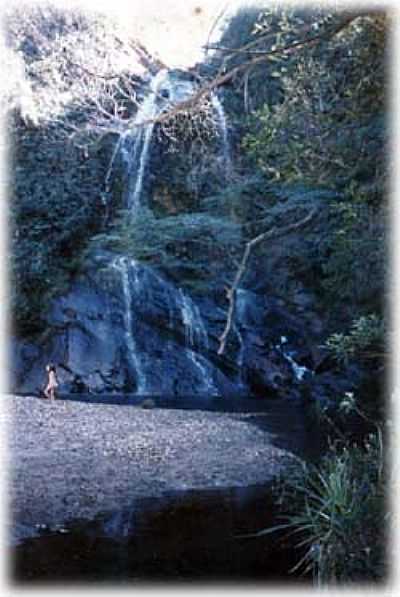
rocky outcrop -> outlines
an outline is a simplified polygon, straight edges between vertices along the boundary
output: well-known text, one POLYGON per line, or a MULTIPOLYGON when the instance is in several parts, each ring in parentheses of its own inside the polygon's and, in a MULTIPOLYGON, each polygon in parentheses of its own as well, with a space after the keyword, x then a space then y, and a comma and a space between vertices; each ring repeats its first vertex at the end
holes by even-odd
POLYGON ((54 300, 47 317, 47 332, 35 345, 22 340, 14 343, 13 369, 11 390, 26 393, 38 392, 43 387, 45 366, 50 362, 57 363, 61 393, 87 392, 98 393, 123 393, 180 396, 192 395, 201 397, 250 395, 263 397, 290 396, 299 399, 303 385, 312 377, 316 361, 313 339, 304 319, 293 315, 276 299, 247 290, 239 290, 235 322, 223 357, 217 357, 219 337, 225 324, 226 312, 222 291, 213 293, 214 297, 193 298, 183 288, 169 282, 153 268, 141 265, 126 258, 101 253, 84 275, 75 281, 68 293, 54 300))

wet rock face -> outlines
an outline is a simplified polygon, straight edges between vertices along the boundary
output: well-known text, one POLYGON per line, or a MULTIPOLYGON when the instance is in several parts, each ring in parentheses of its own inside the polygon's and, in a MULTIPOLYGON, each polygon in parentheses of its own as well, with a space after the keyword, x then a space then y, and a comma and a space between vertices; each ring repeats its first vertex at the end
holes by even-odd
MULTIPOLYGON (((288 355, 294 360, 298 352, 312 364, 307 337, 302 331, 302 323, 266 298, 248 291, 240 293, 235 322, 223 357, 217 357, 218 339, 225 324, 227 306, 210 297, 194 300, 186 291, 169 282, 152 268, 140 265, 125 258, 108 257, 108 266, 103 273, 93 271, 75 283, 67 294, 55 300, 48 316, 48 334, 35 346, 22 341, 14 345, 13 372, 11 382, 13 391, 36 392, 45 384, 45 365, 51 361, 57 365, 61 393, 86 392, 102 393, 119 392, 175 396, 184 395, 215 396, 256 395, 264 397, 286 395, 301 382, 288 355)), ((214 292, 217 297, 223 293, 214 292)))
POLYGON ((211 396, 252 396, 265 399, 290 398, 297 400, 304 398, 326 403, 347 391, 352 391, 361 378, 352 371, 336 373, 334 363, 329 363, 321 350, 321 336, 310 323, 310 309, 303 313, 303 298, 297 310, 285 305, 282 299, 262 289, 259 281, 250 288, 237 290, 234 319, 223 356, 218 355, 219 339, 226 323, 227 305, 224 288, 214 284, 207 296, 195 297, 152 267, 140 265, 126 257, 100 252, 92 258, 91 265, 82 277, 76 281, 67 294, 55 299, 47 316, 47 333, 36 343, 17 341, 11 345, 10 391, 36 394, 46 383, 45 367, 50 361, 57 365, 61 393, 129 393, 141 395, 197 396, 201 402, 211 396))

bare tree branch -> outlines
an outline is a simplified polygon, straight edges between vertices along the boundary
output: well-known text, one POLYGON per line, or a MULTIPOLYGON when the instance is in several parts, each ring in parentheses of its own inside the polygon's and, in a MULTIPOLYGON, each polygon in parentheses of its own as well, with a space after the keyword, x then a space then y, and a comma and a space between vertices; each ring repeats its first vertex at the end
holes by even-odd
POLYGON ((168 69, 168 66, 158 58, 154 57, 147 49, 146 47, 137 40, 129 42, 130 47, 133 49, 142 65, 146 68, 153 74, 162 69, 168 69))
MULTIPOLYGON (((210 80, 203 79, 195 72, 190 73, 197 79, 197 86, 192 95, 183 101, 172 104, 166 101, 155 118, 139 120, 136 112, 130 108, 134 105, 140 108, 137 97, 137 84, 129 75, 120 72, 118 76, 112 76, 108 62, 101 63, 101 68, 94 68, 89 64, 82 64, 76 59, 73 51, 62 51, 64 61, 81 70, 82 76, 78 78, 72 104, 75 109, 83 108, 86 112, 86 123, 76 122, 73 112, 65 112, 64 130, 73 135, 75 140, 79 137, 94 140, 108 132, 120 134, 127 130, 154 124, 161 124, 173 130, 176 118, 193 119, 197 113, 199 118, 209 111, 206 105, 210 103, 212 94, 221 86, 233 80, 239 75, 244 77, 244 89, 245 109, 248 109, 248 79, 251 71, 255 66, 268 61, 271 56, 291 52, 306 45, 314 44, 323 39, 328 39, 340 31, 360 15, 358 13, 348 15, 327 30, 311 37, 306 35, 302 40, 254 56, 233 68, 228 68, 229 56, 222 58, 220 66, 214 78, 210 80)), ((153 73, 166 66, 153 56, 136 41, 132 41, 127 44, 137 55, 142 64, 153 73)), ((246 52, 255 43, 260 43, 260 37, 239 49, 246 52)), ((48 64, 53 77, 57 77, 57 70, 54 65, 48 64)), ((117 37, 113 40, 126 48, 127 43, 117 37)), ((49 106, 46 113, 56 116, 56 110, 49 106)), ((45 61, 41 61, 41 68, 46 67, 45 61)), ((66 94, 71 94, 71 90, 66 88, 66 94)), ((58 83, 63 89, 63 81, 58 83)), ((261 38, 268 38, 269 33, 261 38)), ((61 93, 59 98, 64 101, 61 93)), ((61 112, 58 116, 62 119, 61 112)))
POLYGON ((214 90, 232 80, 238 74, 244 72, 261 63, 268 60, 270 56, 290 52, 306 45, 311 45, 323 40, 327 40, 336 35, 362 14, 360 13, 352 13, 327 32, 316 35, 310 38, 301 40, 273 50, 263 52, 250 60, 243 63, 231 69, 227 72, 219 74, 213 79, 204 85, 187 100, 177 103, 172 110, 163 113, 154 119, 135 123, 135 126, 141 126, 149 124, 152 122, 157 123, 165 122, 169 118, 181 112, 190 110, 194 108, 199 100, 205 96, 212 93, 214 90))
POLYGON ((247 263, 252 250, 260 243, 267 240, 275 240, 275 239, 293 232, 307 225, 317 214, 317 208, 315 208, 302 219, 292 224, 282 228, 273 228, 259 235, 251 240, 246 244, 244 252, 231 287, 227 289, 226 293, 229 304, 226 323, 223 332, 219 338, 219 343, 218 354, 220 355, 224 352, 228 336, 232 326, 234 314, 237 289, 245 272, 247 263))
POLYGON ((79 69, 88 76, 102 79, 107 80, 112 80, 120 78, 122 76, 119 74, 107 75, 103 75, 99 73, 95 72, 93 72, 81 64, 73 61, 69 57, 65 57, 65 61, 72 66, 73 66, 79 69))
MULTIPOLYGON (((248 48, 256 42, 253 42, 241 48, 233 49, 217 45, 213 46, 206 46, 206 49, 212 49, 234 54, 240 53, 244 53, 252 55, 265 56, 265 57, 278 54, 284 53, 303 46, 313 44, 319 41, 323 41, 329 39, 337 34, 346 27, 354 20, 360 16, 363 16, 359 13, 354 13, 342 20, 334 27, 322 33, 307 37, 279 48, 275 48, 274 50, 251 50, 248 48)), ((262 41, 260 37, 257 41, 257 42, 262 41)), ((311 31, 311 27, 307 30, 311 31)))
POLYGON ((229 5, 228 1, 225 6, 223 8, 219 13, 215 19, 210 30, 207 38, 207 42, 206 46, 208 46, 212 35, 218 23, 221 19, 225 13, 229 5))

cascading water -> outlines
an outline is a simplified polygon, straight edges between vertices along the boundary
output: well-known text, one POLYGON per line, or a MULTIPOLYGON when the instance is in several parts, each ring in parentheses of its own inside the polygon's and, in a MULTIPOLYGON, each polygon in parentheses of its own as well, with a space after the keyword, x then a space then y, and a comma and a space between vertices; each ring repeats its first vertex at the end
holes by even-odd
POLYGON ((285 358, 290 364, 292 369, 295 376, 298 381, 302 381, 305 375, 312 373, 307 367, 298 364, 293 357, 294 353, 286 348, 287 340, 286 336, 281 336, 280 341, 280 345, 278 345, 279 350, 281 351, 285 358))
POLYGON ((125 131, 124 133, 120 135, 114 149, 112 156, 110 160, 105 179, 105 190, 106 196, 110 191, 110 185, 115 161, 120 152, 121 148, 125 142, 125 138, 129 135, 129 131, 125 131))
POLYGON ((206 360, 200 355, 193 350, 193 348, 203 348, 208 349, 208 335, 198 308, 188 296, 186 296, 181 288, 180 290, 182 322, 185 330, 186 352, 192 362, 200 374, 202 381, 202 390, 208 395, 218 395, 218 392, 206 365, 206 360))
POLYGON ((155 118, 162 112, 172 107, 175 103, 187 99, 193 91, 193 84, 188 81, 173 81, 167 70, 163 69, 159 71, 150 84, 151 91, 141 105, 135 117, 133 130, 123 137, 121 147, 122 153, 128 169, 128 181, 127 206, 134 216, 138 212, 142 198, 142 192, 145 172, 148 161, 151 142, 155 124, 155 118))
POLYGON ((241 333, 236 324, 234 327, 234 331, 237 337, 239 344, 239 349, 237 353, 236 360, 237 370, 238 368, 237 380, 240 385, 243 385, 243 371, 242 371, 244 360, 245 348, 245 344, 241 333))
POLYGON ((219 393, 214 383, 206 364, 206 360, 202 356, 190 349, 186 349, 187 354, 199 372, 202 380, 202 387, 201 389, 204 394, 208 396, 218 396, 219 393))
MULTIPOLYGON (((109 192, 111 179, 116 159, 121 153, 127 174, 127 182, 126 205, 133 215, 138 213, 143 196, 143 185, 155 123, 154 121, 161 112, 173 107, 177 103, 188 99, 193 93, 195 86, 194 82, 174 79, 167 70, 162 69, 152 79, 150 85, 150 92, 140 106, 134 120, 133 127, 128 129, 121 134, 114 149, 107 172, 105 182, 105 192, 109 192)), ((217 132, 222 141, 221 145, 224 168, 228 178, 232 172, 232 166, 227 123, 223 105, 215 92, 211 97, 211 101, 214 113, 217 132)))
POLYGON ((115 269, 120 273, 123 291, 124 303, 124 322, 126 346, 131 363, 136 374, 137 382, 136 394, 142 395, 147 393, 146 377, 142 365, 141 359, 139 356, 138 351, 132 330, 134 322, 132 316, 133 311, 132 304, 132 297, 130 277, 129 274, 132 268, 137 277, 136 267, 136 263, 125 257, 118 257, 112 264, 115 269))
POLYGON ((226 173, 228 179, 231 176, 233 168, 232 167, 230 147, 228 135, 228 130, 227 123, 224 110, 221 102, 217 95, 213 94, 211 99, 213 108, 216 115, 216 121, 217 119, 219 133, 222 139, 222 153, 224 166, 226 173))
POLYGON ((243 386, 243 374, 242 370, 244 361, 245 349, 245 342, 240 328, 246 325, 248 302, 248 296, 245 290, 241 288, 237 288, 236 293, 236 322, 234 326, 234 331, 236 334, 239 344, 239 349, 236 358, 236 363, 238 370, 238 374, 237 379, 239 384, 243 386))
POLYGON ((145 170, 148 160, 150 144, 155 124, 154 121, 160 110, 158 103, 158 99, 160 95, 161 87, 166 83, 168 75, 167 71, 163 69, 158 72, 151 82, 151 93, 145 98, 138 111, 134 123, 134 128, 131 134, 124 137, 122 148, 123 155, 128 164, 128 183, 127 206, 134 215, 139 211, 145 170))
POLYGON ((180 288, 179 292, 181 301, 181 307, 182 319, 185 330, 186 343, 195 346, 204 347, 208 350, 208 335, 202 319, 200 313, 198 306, 194 304, 192 300, 180 288))
MULTIPOLYGON (((108 193, 114 166, 117 158, 121 154, 127 177, 126 205, 133 217, 137 216, 143 204, 143 188, 149 161, 151 143, 154 130, 156 117, 176 104, 189 98, 193 94, 195 82, 178 79, 166 70, 160 70, 150 83, 150 92, 142 103, 136 114, 133 127, 122 133, 114 149, 106 175, 105 188, 108 193)), ((171 301, 172 292, 167 289, 168 328, 171 328, 173 304, 178 308, 185 331, 185 352, 202 380, 201 391, 209 395, 218 395, 207 360, 198 351, 202 349, 208 350, 208 336, 199 309, 182 290, 174 291, 175 299, 171 301)), ((138 350, 133 334, 137 322, 133 315, 135 307, 133 297, 139 295, 143 298, 144 289, 139 279, 138 265, 125 257, 118 257, 114 263, 114 267, 121 275, 125 306, 124 320, 126 344, 137 379, 137 394, 148 394, 148 385, 146 381, 146 364, 144 355, 138 355, 138 350)), ((215 125, 221 141, 221 149, 225 171, 229 174, 231 170, 231 164, 227 125, 223 107, 217 95, 213 94, 211 101, 215 117, 215 125)), ((154 271, 153 276, 160 282, 154 271)), ((166 286, 165 282, 161 281, 162 285, 166 286)))

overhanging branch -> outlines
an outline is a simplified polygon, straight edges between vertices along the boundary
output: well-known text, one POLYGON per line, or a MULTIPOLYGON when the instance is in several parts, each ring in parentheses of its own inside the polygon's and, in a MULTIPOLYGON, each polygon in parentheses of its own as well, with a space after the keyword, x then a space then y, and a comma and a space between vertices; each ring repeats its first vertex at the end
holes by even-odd
POLYGON ((317 208, 315 208, 302 219, 292 224, 282 228, 273 228, 259 235, 251 240, 246 244, 244 252, 231 287, 227 289, 226 293, 229 304, 225 327, 219 339, 220 344, 218 350, 219 355, 223 354, 228 336, 232 326, 234 314, 237 289, 245 272, 247 263, 252 250, 259 244, 264 241, 271 240, 281 237, 298 230, 307 225, 317 215, 317 208))
POLYGON ((264 36, 240 48, 233 48, 235 49, 217 45, 210 45, 205 47, 205 49, 213 49, 224 53, 235 54, 242 53, 250 55, 262 56, 266 57, 278 54, 283 54, 306 45, 312 45, 318 42, 327 40, 335 36, 357 18, 362 15, 359 13, 353 13, 342 20, 333 27, 324 32, 301 39, 281 47, 269 50, 255 50, 251 48, 264 39, 269 36, 264 36))
MULTIPOLYGON (((126 118, 127 113, 125 104, 117 105, 117 109, 113 109, 115 102, 112 89, 108 90, 104 98, 95 91, 94 95, 89 92, 86 102, 90 109, 91 118, 86 127, 86 131, 103 133, 113 131, 119 134, 122 130, 138 128, 152 124, 163 124, 181 114, 191 114, 204 108, 204 104, 216 89, 233 80, 239 75, 245 76, 245 84, 251 70, 258 65, 267 61, 274 55, 284 55, 304 46, 315 44, 323 40, 327 40, 337 34, 363 13, 351 13, 337 23, 318 35, 309 35, 298 41, 273 50, 264 51, 254 56, 250 54, 251 58, 236 66, 227 70, 227 58, 223 59, 219 70, 213 79, 204 82, 200 81, 197 89, 192 96, 172 106, 166 106, 164 110, 152 119, 137 120, 137 114, 126 118)), ((132 42, 131 47, 142 61, 153 73, 166 66, 156 60, 141 46, 136 42, 132 42)), ((105 73, 97 73, 85 65, 74 64, 87 76, 105 81, 109 80, 113 89, 119 86, 118 79, 105 73)), ((128 84, 123 100, 130 100, 137 105, 136 90, 132 81, 125 80, 128 84)), ((242 51, 254 51, 253 41, 238 50, 242 51)), ((80 126, 78 132, 86 132, 80 126)), ((73 125, 70 129, 75 130, 78 128, 73 125)))
POLYGON ((352 13, 327 31, 298 41, 273 50, 264 51, 247 61, 223 73, 218 74, 216 77, 204 85, 194 94, 188 99, 176 104, 173 109, 163 113, 153 119, 135 123, 135 126, 142 126, 152 123, 161 123, 181 112, 192 110, 203 97, 212 93, 216 89, 234 79, 237 75, 248 71, 259 64, 268 61, 271 56, 288 53, 307 45, 312 45, 324 40, 327 41, 339 33, 358 17, 363 16, 363 13, 352 13))

